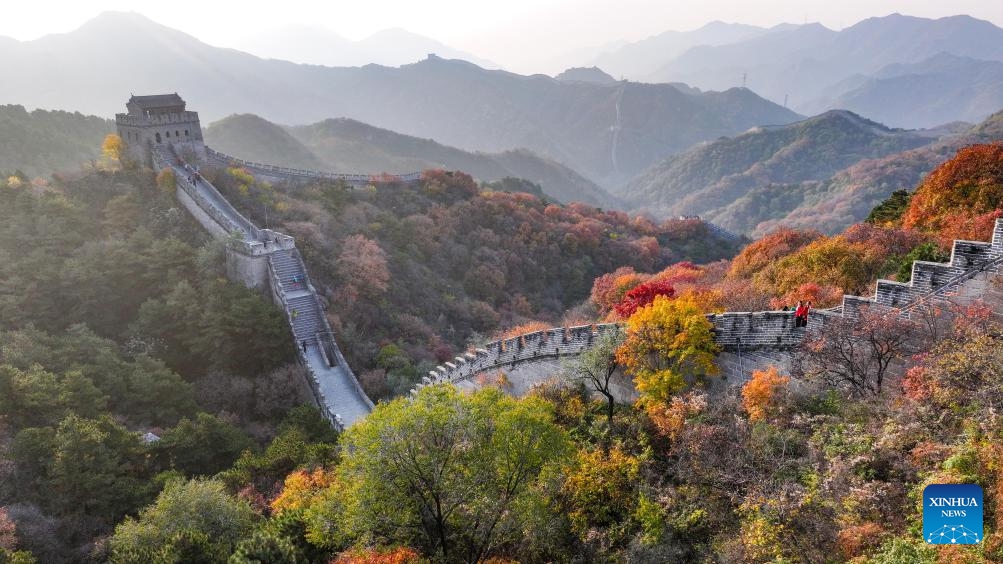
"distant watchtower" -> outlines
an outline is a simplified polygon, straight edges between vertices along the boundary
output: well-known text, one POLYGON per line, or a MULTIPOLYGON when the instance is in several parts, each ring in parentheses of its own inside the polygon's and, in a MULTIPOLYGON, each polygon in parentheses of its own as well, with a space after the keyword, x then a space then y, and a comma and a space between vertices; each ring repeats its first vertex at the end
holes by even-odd
POLYGON ((118 134, 127 145, 129 154, 133 159, 146 164, 151 164, 151 150, 154 146, 171 147, 180 154, 191 153, 198 160, 205 160, 205 150, 198 113, 186 110, 186 103, 177 93, 169 94, 138 96, 132 95, 127 104, 128 112, 116 114, 116 122, 118 134))

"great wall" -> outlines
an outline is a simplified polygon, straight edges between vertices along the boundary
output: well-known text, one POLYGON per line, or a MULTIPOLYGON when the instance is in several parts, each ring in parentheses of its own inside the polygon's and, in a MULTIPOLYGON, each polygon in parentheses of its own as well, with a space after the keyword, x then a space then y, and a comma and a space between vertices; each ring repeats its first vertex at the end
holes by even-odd
MULTIPOLYGON (((341 353, 325 315, 325 307, 309 277, 292 237, 267 229, 258 228, 231 205, 218 190, 196 172, 196 166, 242 166, 258 178, 273 181, 335 180, 359 187, 383 180, 410 183, 420 180, 420 172, 398 176, 330 173, 300 170, 240 160, 205 147, 197 113, 186 111, 184 101, 176 95, 132 97, 127 105, 129 113, 116 115, 119 134, 126 142, 132 157, 157 169, 172 168, 177 178, 176 198, 211 235, 227 241, 227 275, 251 287, 266 289, 276 304, 285 311, 302 365, 309 372, 310 387, 325 416, 340 429, 369 414, 373 407, 341 353)), ((947 302, 965 304, 995 293, 993 304, 1003 304, 1003 290, 991 283, 1003 267, 1003 217, 996 222, 991 242, 955 241, 950 260, 945 263, 914 261, 910 283, 878 280, 874 297, 845 296, 841 306, 812 312, 807 329, 794 326, 793 312, 773 311, 708 314, 716 340, 723 350, 716 360, 728 385, 745 381, 753 370, 771 364, 787 366, 790 352, 802 342, 806 332, 820 330, 826 323, 841 317, 856 318, 863 307, 876 307, 905 316, 924 304, 947 302)), ((479 378, 503 371, 513 393, 520 393, 558 371, 564 362, 588 349, 613 323, 547 329, 493 342, 459 355, 430 372, 418 386, 447 382, 463 387, 477 387, 479 378)), ((629 381, 617 383, 618 400, 630 400, 635 393, 629 381)))

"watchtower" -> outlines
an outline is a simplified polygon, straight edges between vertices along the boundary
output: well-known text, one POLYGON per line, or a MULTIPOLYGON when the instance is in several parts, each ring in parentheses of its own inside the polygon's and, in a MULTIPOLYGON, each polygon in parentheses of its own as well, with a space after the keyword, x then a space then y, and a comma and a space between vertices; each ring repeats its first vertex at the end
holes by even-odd
POLYGON ((139 96, 132 95, 126 105, 129 112, 116 114, 116 122, 118 134, 126 144, 131 158, 146 164, 151 164, 151 150, 154 146, 171 147, 180 154, 189 153, 198 160, 205 160, 205 148, 198 113, 186 110, 186 103, 177 93, 139 96))

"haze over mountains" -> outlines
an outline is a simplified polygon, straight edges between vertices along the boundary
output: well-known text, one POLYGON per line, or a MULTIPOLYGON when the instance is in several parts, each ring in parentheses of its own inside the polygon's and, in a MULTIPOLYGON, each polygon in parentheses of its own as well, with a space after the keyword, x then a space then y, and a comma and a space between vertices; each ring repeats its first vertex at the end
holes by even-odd
MULTIPOLYGON (((627 206, 659 215, 702 214, 733 230, 756 234, 780 222, 813 223, 833 232, 858 219, 890 191, 910 185, 942 159, 968 126, 934 127, 953 121, 977 122, 1003 107, 1003 29, 968 16, 928 19, 897 15, 868 19, 838 32, 816 24, 763 27, 715 22, 690 32, 666 32, 638 42, 618 45, 553 77, 485 69, 470 62, 433 56, 397 67, 368 64, 352 67, 322 66, 378 61, 394 64, 428 51, 472 59, 430 39, 392 29, 354 43, 322 28, 290 28, 255 42, 259 53, 315 63, 299 64, 212 46, 132 12, 102 14, 76 31, 25 42, 0 37, 0 74, 17 77, 0 90, 0 102, 110 116, 120 111, 128 93, 180 92, 206 124, 222 119, 206 133, 210 145, 239 157, 288 166, 345 172, 399 172, 441 167, 463 170, 486 182, 513 176, 536 182, 552 198, 610 207, 627 206), (619 80, 620 76, 653 78, 665 82, 647 83, 619 80), (808 118, 776 103, 790 94, 790 106, 814 117, 808 118), (737 87, 745 74, 749 88, 737 87)), ((59 167, 83 155, 68 148, 59 167)), ((42 162, 35 173, 49 172, 42 162)))
POLYGON ((382 30, 358 41, 352 41, 327 28, 317 25, 289 25, 248 37, 237 43, 236 48, 263 58, 278 59, 299 63, 330 66, 361 66, 369 64, 396 66, 415 62, 424 58, 430 53, 449 59, 462 59, 490 69, 501 68, 498 64, 446 45, 436 40, 398 28, 382 30))
MULTIPOLYGON (((867 19, 840 31, 835 31, 818 24, 780 26, 754 33, 751 37, 719 44, 707 43, 690 48, 678 56, 664 56, 662 66, 647 77, 655 82, 678 81, 704 89, 722 89, 742 84, 743 78, 750 89, 767 98, 782 103, 787 96, 792 109, 809 114, 839 106, 824 101, 839 101, 841 95, 855 89, 871 79, 880 79, 894 72, 889 66, 918 64, 944 53, 983 62, 956 69, 953 79, 973 79, 983 72, 982 67, 994 61, 1003 61, 1003 30, 989 22, 965 16, 930 19, 893 14, 888 16, 867 19)), ((947 117, 948 122, 970 114, 963 103, 955 112, 925 110, 927 100, 915 97, 898 98, 890 95, 883 98, 873 97, 866 115, 878 121, 909 127, 931 126, 941 122, 930 121, 947 117), (920 116, 910 120, 907 115, 920 116)), ((917 74, 916 81, 935 82, 944 69, 935 62, 898 71, 899 74, 917 74)), ((994 84, 972 84, 973 96, 989 93, 994 84)), ((907 94, 907 90, 884 87, 890 91, 907 94)), ((991 110, 974 117, 983 119, 991 110)), ((616 68, 603 70, 616 74, 616 68)), ((854 111, 864 107, 849 107, 854 111)))
POLYGON ((0 74, 20 77, 1 92, 2 101, 28 101, 40 107, 68 109, 109 116, 120 110, 127 93, 180 92, 207 122, 235 113, 254 113, 277 123, 302 124, 340 116, 469 150, 500 151, 523 147, 566 164, 596 181, 628 177, 670 153, 681 151, 697 142, 732 134, 756 125, 796 121, 800 116, 743 89, 699 94, 670 85, 627 84, 605 85, 560 81, 541 75, 528 77, 500 71, 488 71, 466 62, 434 58, 397 68, 369 65, 357 68, 333 68, 262 59, 233 50, 216 48, 135 14, 106 13, 73 32, 28 42, 0 44, 0 74))

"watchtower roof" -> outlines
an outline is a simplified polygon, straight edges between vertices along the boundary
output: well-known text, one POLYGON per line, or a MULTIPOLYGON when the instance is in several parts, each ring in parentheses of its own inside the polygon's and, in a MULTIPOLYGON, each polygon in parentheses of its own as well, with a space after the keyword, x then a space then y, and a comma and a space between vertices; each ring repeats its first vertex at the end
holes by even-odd
POLYGON ((170 111, 185 111, 186 102, 176 93, 168 94, 148 95, 140 96, 132 95, 127 105, 130 113, 141 115, 147 112, 170 111))

